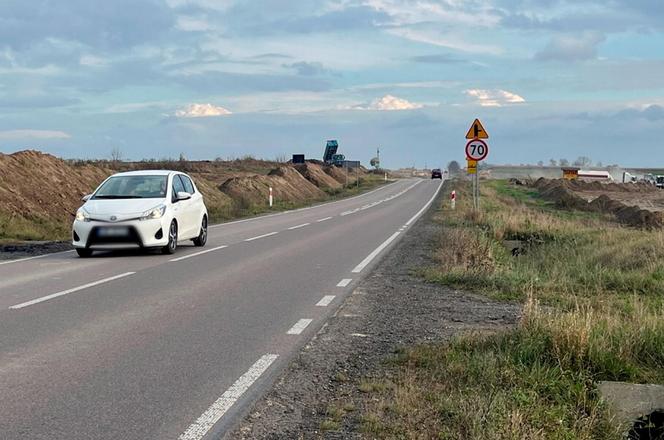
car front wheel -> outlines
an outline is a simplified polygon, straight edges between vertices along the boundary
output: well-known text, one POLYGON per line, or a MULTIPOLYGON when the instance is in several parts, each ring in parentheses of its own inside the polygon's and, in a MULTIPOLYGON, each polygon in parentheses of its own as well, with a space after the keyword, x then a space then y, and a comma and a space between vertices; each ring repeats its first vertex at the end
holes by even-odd
POLYGON ((169 229, 168 238, 168 244, 161 249, 164 254, 174 254, 177 248, 178 229, 177 224, 174 219, 170 225, 169 229))
POLYGON ((192 240, 195 246, 201 247, 205 245, 207 240, 208 233, 208 229, 207 218, 205 215, 202 220, 201 227, 198 237, 192 240))
POLYGON ((91 249, 81 248, 77 248, 76 251, 79 257, 83 258, 87 258, 91 256, 92 255, 92 251, 91 249))

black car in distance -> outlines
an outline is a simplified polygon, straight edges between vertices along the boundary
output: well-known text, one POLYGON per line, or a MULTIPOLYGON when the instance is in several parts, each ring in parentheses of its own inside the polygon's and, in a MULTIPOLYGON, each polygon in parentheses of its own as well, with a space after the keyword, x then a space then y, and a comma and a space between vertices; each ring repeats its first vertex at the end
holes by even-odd
POLYGON ((440 169, 432 169, 432 171, 431 178, 434 179, 439 178, 437 179, 442 179, 442 173, 440 169))

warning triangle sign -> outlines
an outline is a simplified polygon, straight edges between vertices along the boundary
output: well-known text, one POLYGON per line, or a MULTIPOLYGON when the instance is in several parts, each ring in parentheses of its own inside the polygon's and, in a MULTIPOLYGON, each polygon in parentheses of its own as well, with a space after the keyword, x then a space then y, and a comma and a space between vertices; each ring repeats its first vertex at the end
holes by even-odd
POLYGON ((488 133, 487 133, 479 119, 475 119, 468 132, 465 139, 488 139, 489 137, 488 133))

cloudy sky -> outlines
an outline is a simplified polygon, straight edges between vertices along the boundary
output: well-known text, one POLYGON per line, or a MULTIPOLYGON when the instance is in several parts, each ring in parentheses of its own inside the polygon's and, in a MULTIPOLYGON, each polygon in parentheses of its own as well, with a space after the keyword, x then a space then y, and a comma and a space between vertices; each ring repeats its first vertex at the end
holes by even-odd
POLYGON ((380 145, 383 162, 387 167, 443 165, 452 159, 463 159, 464 136, 473 118, 480 117, 490 135, 491 163, 527 163, 585 155, 605 164, 644 165, 664 163, 664 0, 354 0, 282 1, 274 0, 117 0, 101 2, 86 0, 3 0, 0 4, 0 151, 5 153, 31 147, 65 157, 90 158, 109 157, 112 148, 119 148, 127 159, 176 157, 182 152, 190 159, 251 155, 268 158, 299 153, 321 157, 325 139, 336 138, 347 157, 368 162, 380 145))

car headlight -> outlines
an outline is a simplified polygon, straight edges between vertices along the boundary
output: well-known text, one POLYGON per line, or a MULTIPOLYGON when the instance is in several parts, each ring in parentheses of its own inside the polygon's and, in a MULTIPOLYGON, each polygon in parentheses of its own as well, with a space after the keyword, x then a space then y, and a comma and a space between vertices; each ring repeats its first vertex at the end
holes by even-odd
POLYGON ((164 214, 166 210, 166 206, 165 205, 161 205, 146 211, 141 215, 140 220, 144 220, 157 219, 161 218, 164 214))
POLYGON ((90 221, 90 215, 82 208, 78 210, 75 217, 77 221, 83 222, 87 222, 90 221))

